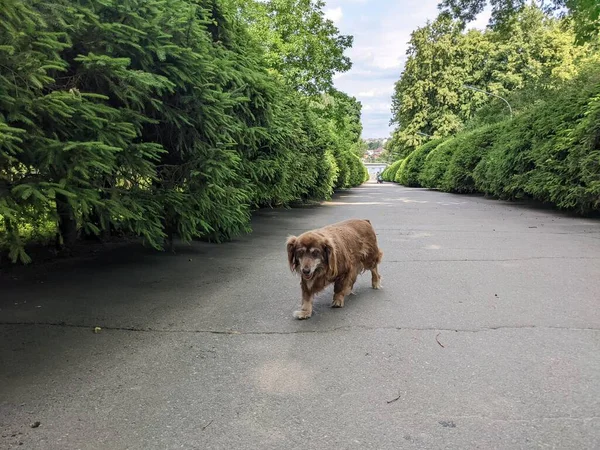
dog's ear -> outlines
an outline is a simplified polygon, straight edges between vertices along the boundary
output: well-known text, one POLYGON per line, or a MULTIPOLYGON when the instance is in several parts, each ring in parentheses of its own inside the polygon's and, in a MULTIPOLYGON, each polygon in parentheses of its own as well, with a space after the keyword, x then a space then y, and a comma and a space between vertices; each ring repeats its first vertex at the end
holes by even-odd
POLYGON ((328 268, 329 276, 332 277, 336 277, 338 273, 338 268, 336 254, 335 249, 330 240, 328 238, 323 244, 322 248, 324 257, 324 261, 328 268))
POLYGON ((287 244, 288 260, 291 272, 296 270, 297 262, 295 255, 297 238, 294 236, 289 236, 286 243, 287 244))

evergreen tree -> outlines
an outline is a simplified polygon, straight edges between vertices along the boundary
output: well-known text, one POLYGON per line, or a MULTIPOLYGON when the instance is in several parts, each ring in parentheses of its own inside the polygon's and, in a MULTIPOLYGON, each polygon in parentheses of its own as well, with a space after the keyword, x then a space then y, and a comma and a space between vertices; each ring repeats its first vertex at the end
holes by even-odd
MULTIPOLYGON (((9 12, 0 25, 0 228, 0 248, 8 249, 11 260, 29 261, 23 245, 35 230, 55 228, 59 247, 69 249, 80 235, 137 234, 155 248, 163 248, 165 240, 203 238, 222 240, 249 229, 249 214, 252 208, 329 197, 335 186, 345 187, 362 183, 365 169, 354 155, 360 138, 360 104, 339 93, 325 95, 325 90, 331 91, 331 73, 350 67, 342 52, 349 44, 323 16, 321 2, 274 2, 275 7, 300 12, 303 31, 287 56, 306 48, 313 59, 302 57, 285 66, 295 70, 274 70, 273 52, 264 46, 252 16, 238 2, 219 0, 25 0, 0 0, 1 10, 9 12), (300 67, 307 75, 292 81, 300 67), (346 174, 340 183, 341 164, 346 174), (310 34, 319 29, 319 39, 310 34)), ((291 25, 271 21, 268 28, 282 34, 291 25)))

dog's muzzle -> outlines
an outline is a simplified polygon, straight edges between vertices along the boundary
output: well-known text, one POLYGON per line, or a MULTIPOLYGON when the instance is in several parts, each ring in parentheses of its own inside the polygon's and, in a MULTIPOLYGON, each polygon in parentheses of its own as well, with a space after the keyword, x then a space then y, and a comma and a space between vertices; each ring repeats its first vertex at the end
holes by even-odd
POLYGON ((306 280, 310 280, 312 277, 314 273, 310 268, 303 268, 302 271, 302 277, 306 280))

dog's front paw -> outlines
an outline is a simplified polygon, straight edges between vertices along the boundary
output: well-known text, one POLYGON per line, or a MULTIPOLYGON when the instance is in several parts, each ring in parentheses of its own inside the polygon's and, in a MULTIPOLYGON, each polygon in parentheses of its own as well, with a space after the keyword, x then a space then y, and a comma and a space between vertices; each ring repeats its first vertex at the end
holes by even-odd
POLYGON ((341 299, 334 299, 331 305, 332 308, 343 308, 344 306, 344 300, 343 298, 341 299))
POLYGON ((381 281, 382 280, 378 280, 374 282, 372 282, 372 288, 378 290, 382 288, 381 281))
POLYGON ((311 317, 312 313, 311 311, 299 310, 297 311, 295 311, 293 315, 294 317, 295 318, 301 320, 307 319, 311 317))

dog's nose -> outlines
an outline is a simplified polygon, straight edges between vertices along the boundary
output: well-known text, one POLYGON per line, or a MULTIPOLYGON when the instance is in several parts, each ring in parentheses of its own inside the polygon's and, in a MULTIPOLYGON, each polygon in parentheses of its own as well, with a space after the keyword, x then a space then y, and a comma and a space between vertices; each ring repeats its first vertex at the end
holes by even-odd
POLYGON ((303 268, 302 271, 305 275, 309 275, 311 271, 310 268, 303 268))

